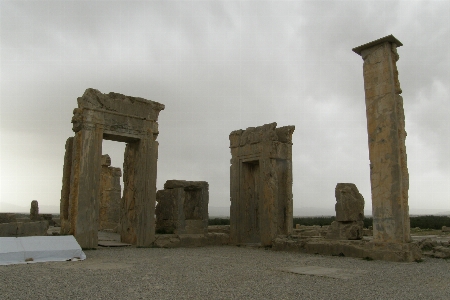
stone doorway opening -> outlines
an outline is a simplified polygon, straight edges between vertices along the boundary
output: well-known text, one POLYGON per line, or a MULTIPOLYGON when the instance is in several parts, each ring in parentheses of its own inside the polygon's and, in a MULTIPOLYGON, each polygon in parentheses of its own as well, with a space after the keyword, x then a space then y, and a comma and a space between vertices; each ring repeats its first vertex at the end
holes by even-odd
POLYGON ((244 199, 246 199, 243 209, 240 210, 242 220, 248 220, 242 224, 244 233, 241 238, 241 243, 259 243, 261 239, 260 236, 260 217, 259 219, 261 201, 259 196, 260 174, 259 160, 255 160, 253 161, 241 162, 242 181, 241 182, 241 194, 244 199))

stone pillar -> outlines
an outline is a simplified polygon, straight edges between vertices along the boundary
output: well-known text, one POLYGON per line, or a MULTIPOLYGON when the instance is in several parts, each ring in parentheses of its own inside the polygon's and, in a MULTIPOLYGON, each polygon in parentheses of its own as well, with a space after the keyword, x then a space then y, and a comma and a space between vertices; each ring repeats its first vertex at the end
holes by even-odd
MULTIPOLYGON (((62 185, 60 205, 60 217, 61 227, 60 232, 62 235, 66 235, 70 233, 69 210, 69 201, 71 177, 72 162, 73 142, 74 137, 69 137, 66 142, 65 147, 65 151, 63 171, 62 185)), ((73 209, 73 205, 71 208, 73 209)))
POLYGON ((37 200, 33 200, 31 203, 30 212, 30 220, 36 221, 40 220, 39 211, 38 201, 37 200))
POLYGON ((99 230, 108 229, 116 231, 119 223, 120 215, 121 193, 120 179, 122 175, 120 168, 111 167, 111 158, 107 154, 102 156, 101 186, 100 204, 99 211, 99 230))
POLYGON ((121 235, 121 241, 127 243, 135 244, 140 247, 150 247, 155 239, 155 220, 156 188, 158 142, 154 140, 153 134, 146 137, 142 137, 139 141, 127 144, 125 151, 124 168, 124 192, 122 202, 120 231, 121 235))
POLYGON ((70 228, 69 234, 73 234, 80 246, 85 249, 94 248, 98 247, 98 228, 99 208, 100 186, 101 162, 103 131, 100 118, 95 111, 86 110, 83 115, 83 110, 78 108, 74 110, 73 129, 76 132, 73 143, 71 181, 69 201, 70 205, 69 209, 71 213, 69 216, 70 228), (80 115, 82 121, 80 123, 80 115))
POLYGON ((410 241, 410 226, 408 200, 408 193, 409 183, 405 142, 406 135, 405 128, 405 119, 403 107, 403 100, 400 95, 402 91, 399 83, 396 62, 399 58, 396 48, 402 45, 394 36, 391 35, 352 49, 356 53, 361 55, 364 61, 363 68, 368 138, 370 165, 374 242, 395 242, 404 243, 410 241))

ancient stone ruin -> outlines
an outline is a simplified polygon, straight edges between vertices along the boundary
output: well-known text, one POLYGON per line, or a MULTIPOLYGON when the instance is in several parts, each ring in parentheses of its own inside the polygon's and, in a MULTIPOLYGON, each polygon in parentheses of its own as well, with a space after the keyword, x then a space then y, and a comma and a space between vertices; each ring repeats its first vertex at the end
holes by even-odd
POLYGON ((269 246, 277 235, 289 235, 293 229, 292 161, 292 137, 295 127, 291 126, 276 128, 276 122, 258 127, 251 127, 244 130, 232 131, 229 137, 231 153, 230 182, 230 196, 231 200, 230 217, 230 243, 235 244, 250 244, 254 243, 269 246))
POLYGON ((209 186, 207 182, 203 181, 168 180, 164 186, 164 190, 158 190, 156 196, 157 205, 156 208, 156 233, 162 233, 189 234, 208 234, 208 214, 209 192, 209 186))
POLYGON ((158 133, 158 125, 157 120, 160 111, 164 109, 164 105, 141 98, 127 96, 116 93, 103 94, 96 89, 87 89, 83 95, 77 99, 78 107, 74 109, 72 121, 75 135, 67 140, 63 172, 63 181, 61 195, 61 234, 73 234, 82 248, 97 248, 98 238, 102 149, 102 140, 104 139, 126 143, 124 165, 124 189, 119 230, 122 242, 134 244, 141 247, 150 247, 154 239, 155 222, 154 218, 156 195, 156 179, 158 144, 156 140, 158 133))
POLYGON ((122 173, 120 168, 111 167, 111 158, 107 154, 102 156, 102 165, 100 185, 101 186, 100 191, 99 220, 99 230, 111 229, 116 233, 120 218, 121 196, 121 189, 120 180, 122 173))
POLYGON ((365 204, 363 196, 359 192, 355 184, 351 183, 337 183, 335 190, 335 194, 336 202, 335 206, 336 216, 336 221, 333 221, 328 230, 326 237, 327 239, 348 240, 357 240, 362 239, 363 235, 364 205, 365 204))
POLYGON ((410 261, 420 259, 420 252, 415 244, 411 244, 408 199, 409 179, 405 141, 406 137, 403 102, 396 63, 399 58, 396 48, 403 45, 394 36, 390 35, 385 37, 352 49, 356 53, 361 55, 364 61, 363 68, 366 110, 370 166, 373 222, 373 248, 382 247, 404 260, 410 261))
POLYGON ((363 66, 366 112, 369 150, 374 242, 391 242, 406 243, 410 241, 410 226, 408 200, 409 178, 407 166, 407 161, 405 141, 406 135, 403 102, 396 63, 399 58, 396 48, 403 45, 393 35, 388 36, 353 49, 353 51, 362 56, 364 62, 363 66))

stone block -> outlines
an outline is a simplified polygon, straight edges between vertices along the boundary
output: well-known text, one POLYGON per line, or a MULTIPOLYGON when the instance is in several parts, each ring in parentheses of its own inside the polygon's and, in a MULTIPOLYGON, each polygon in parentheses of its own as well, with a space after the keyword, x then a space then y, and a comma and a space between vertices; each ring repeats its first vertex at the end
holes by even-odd
POLYGON ((444 226, 442 228, 442 232, 450 232, 450 227, 444 226))
POLYGON ((355 184, 351 183, 337 183, 335 190, 336 205, 335 203, 336 221, 341 221, 345 222, 352 221, 364 221, 364 206, 365 204, 363 196, 360 194, 355 184))
POLYGON ((48 221, 44 220, 44 221, 31 222, 25 223, 18 223, 17 222, 18 226, 17 236, 46 236, 48 231, 49 225, 48 221))
POLYGON ((16 237, 17 235, 17 222, 12 222, 10 223, 1 223, 0 226, 0 237, 16 237))
POLYGON ((224 233, 229 235, 230 229, 230 225, 210 225, 212 226, 208 226, 208 233, 224 233))
POLYGON ((168 180, 164 186, 164 190, 157 191, 156 196, 157 203, 155 212, 156 216, 156 233, 193 234, 207 234, 208 230, 208 214, 209 192, 209 186, 207 182, 203 181, 168 180))
POLYGON ((342 240, 358 240, 363 238, 363 221, 357 221, 343 222, 333 221, 329 227, 326 236, 327 239, 342 240))

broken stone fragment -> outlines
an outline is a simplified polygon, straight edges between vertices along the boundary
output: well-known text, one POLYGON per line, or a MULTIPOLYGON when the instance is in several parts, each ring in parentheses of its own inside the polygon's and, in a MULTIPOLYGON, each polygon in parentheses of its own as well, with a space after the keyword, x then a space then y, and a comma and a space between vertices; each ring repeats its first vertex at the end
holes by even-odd
POLYGON ((335 203, 336 221, 340 221, 344 222, 351 221, 364 221, 364 208, 365 202, 363 196, 359 192, 355 184, 351 183, 337 183, 335 190, 336 205, 335 203))

